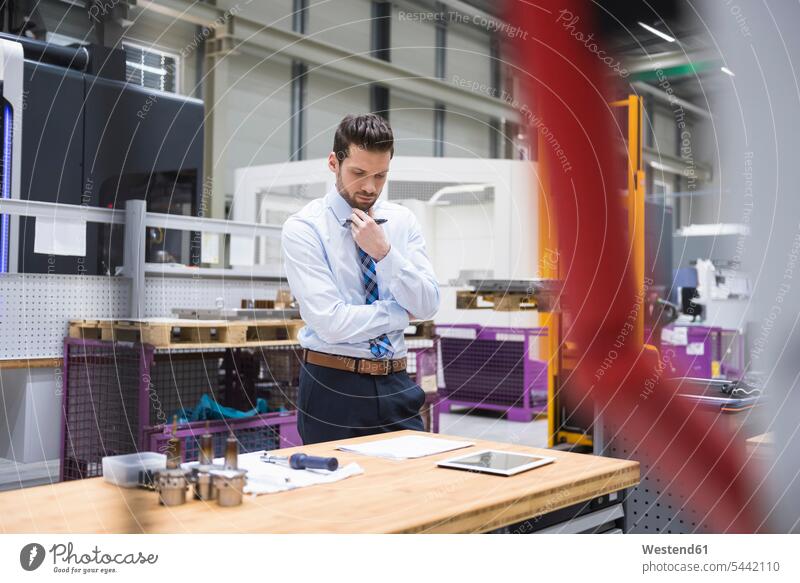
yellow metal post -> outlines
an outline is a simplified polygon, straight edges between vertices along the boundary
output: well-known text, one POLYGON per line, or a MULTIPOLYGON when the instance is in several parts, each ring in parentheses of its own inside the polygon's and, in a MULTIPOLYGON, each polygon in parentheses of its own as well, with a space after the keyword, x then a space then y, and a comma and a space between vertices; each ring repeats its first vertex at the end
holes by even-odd
MULTIPOLYGON (((642 99, 636 95, 629 95, 627 99, 611 102, 612 107, 624 107, 628 109, 627 124, 628 151, 627 170, 627 191, 628 228, 630 257, 637 290, 638 314, 634 326, 634 337, 644 339, 644 303, 645 239, 644 222, 645 210, 644 175, 642 155, 642 99)), ((561 314, 557 312, 543 312, 539 311, 539 325, 548 328, 548 341, 540 349, 540 357, 548 363, 548 447, 564 442, 580 445, 592 445, 591 437, 583 434, 558 429, 561 425, 559 401, 559 379, 562 372, 562 352, 564 348, 560 341, 561 314)), ((560 280, 561 274, 558 252, 556 225, 553 219, 552 194, 548 179, 547 148, 539 136, 538 190, 539 226, 539 277, 560 280)))
POLYGON ((644 215, 645 211, 644 190, 644 175, 642 159, 642 99, 636 95, 629 95, 628 100, 628 218, 632 264, 637 293, 637 301, 639 305, 638 315, 634 325, 634 338, 644 339, 644 296, 645 244, 644 215))
MULTIPOLYGON (((550 194, 549 169, 542 153, 547 151, 540 133, 538 139, 539 162, 537 166, 538 190, 538 242, 539 252, 538 277, 559 280, 559 256, 556 230, 555 215, 550 194)), ((548 367, 547 388, 548 448, 556 444, 558 422, 557 415, 558 410, 557 379, 560 372, 560 314, 555 310, 548 312, 538 311, 539 325, 548 330, 547 341, 540 344, 540 358, 546 362, 548 367)))

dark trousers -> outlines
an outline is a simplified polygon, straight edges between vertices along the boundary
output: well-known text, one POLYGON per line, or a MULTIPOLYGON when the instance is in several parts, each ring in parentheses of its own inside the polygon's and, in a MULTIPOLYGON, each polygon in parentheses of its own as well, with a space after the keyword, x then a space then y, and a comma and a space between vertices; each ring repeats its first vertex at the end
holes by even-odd
POLYGON ((298 403, 298 431, 304 444, 308 444, 408 429, 422 431, 424 427, 419 412, 425 400, 425 393, 404 371, 383 376, 360 374, 305 363, 301 365, 298 403))

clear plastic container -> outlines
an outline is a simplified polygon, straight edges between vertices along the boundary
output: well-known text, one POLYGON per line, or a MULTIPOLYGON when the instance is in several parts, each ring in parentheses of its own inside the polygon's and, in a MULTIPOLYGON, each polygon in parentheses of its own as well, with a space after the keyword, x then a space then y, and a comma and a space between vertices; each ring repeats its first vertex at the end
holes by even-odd
POLYGON ((149 470, 166 470, 166 455, 155 452, 138 452, 138 453, 115 456, 107 456, 102 459, 103 473, 105 481, 119 486, 132 488, 137 486, 139 482, 139 472, 149 470))

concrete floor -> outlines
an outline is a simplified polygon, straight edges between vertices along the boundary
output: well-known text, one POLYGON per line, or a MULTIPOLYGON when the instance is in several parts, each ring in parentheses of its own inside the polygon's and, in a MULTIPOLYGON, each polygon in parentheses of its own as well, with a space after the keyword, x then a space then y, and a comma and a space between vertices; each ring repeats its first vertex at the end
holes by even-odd
POLYGON ((528 423, 523 422, 507 421, 498 414, 486 411, 474 411, 469 414, 455 410, 453 412, 440 415, 440 433, 450 435, 524 445, 543 448, 547 448, 547 417, 543 416, 528 423))

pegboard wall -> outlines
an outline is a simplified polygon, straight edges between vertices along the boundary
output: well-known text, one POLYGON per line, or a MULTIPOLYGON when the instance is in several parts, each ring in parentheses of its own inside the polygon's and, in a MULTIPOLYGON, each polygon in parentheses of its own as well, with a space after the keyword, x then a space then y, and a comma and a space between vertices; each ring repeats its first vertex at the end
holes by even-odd
POLYGON ((173 317, 172 309, 177 308, 210 309, 217 307, 217 298, 222 298, 223 308, 228 309, 240 308, 242 299, 275 299, 279 284, 256 279, 201 278, 167 277, 148 277, 145 282, 145 317, 173 317))
MULTIPOLYGON (((33 274, 8 274, 0 276, 0 360, 58 358, 63 355, 63 340, 70 320, 101 318, 127 318, 130 313, 130 279, 121 277, 33 274)), ((258 280, 207 278, 147 277, 145 287, 145 317, 173 317, 172 308, 211 309, 217 307, 217 299, 222 298, 226 309, 239 307, 243 298, 274 299, 280 285, 258 280)))
POLYGON ((128 315, 130 307, 130 281, 126 278, 82 275, 12 274, 0 275, 0 360, 31 358, 57 358, 63 355, 63 339, 67 332, 69 320, 97 318, 121 318, 128 315))
MULTIPOLYGON (((637 459, 640 463, 641 480, 638 486, 629 490, 625 502, 625 531, 632 533, 674 533, 683 534, 690 533, 707 534, 713 532, 703 518, 706 514, 706 510, 686 507, 684 496, 667 488, 671 478, 660 473, 648 463, 637 459)), ((623 459, 632 459, 631 454, 635 447, 620 435, 616 435, 604 448, 602 455, 623 459)), ((606 435, 612 435, 610 428, 606 428, 606 435)))

